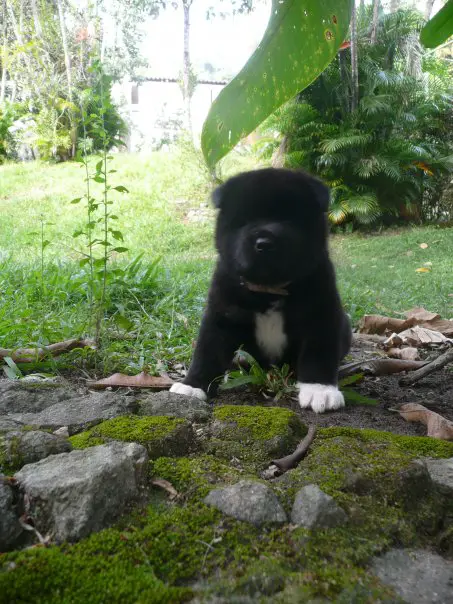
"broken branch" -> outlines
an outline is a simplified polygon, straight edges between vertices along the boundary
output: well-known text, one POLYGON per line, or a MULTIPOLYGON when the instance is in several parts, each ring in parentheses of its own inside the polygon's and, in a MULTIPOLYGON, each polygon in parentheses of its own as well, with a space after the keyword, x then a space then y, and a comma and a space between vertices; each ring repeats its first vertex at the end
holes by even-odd
POLYGON ((453 362, 453 348, 450 348, 444 353, 432 361, 424 364, 424 366, 413 372, 403 377, 399 380, 399 384, 403 386, 411 385, 433 372, 443 367, 449 363, 449 362, 453 362))
POLYGON ((266 479, 274 478, 283 474, 289 470, 296 467, 306 454, 313 441, 316 434, 316 426, 310 425, 307 434, 298 446, 294 452, 282 458, 275 460, 273 460, 269 468, 262 473, 262 477, 266 479))
POLYGON ((423 367, 428 363, 424 361, 379 358, 379 359, 364 360, 347 364, 340 367, 339 372, 339 379, 355 374, 353 373, 361 372, 368 375, 379 376, 388 375, 405 371, 412 371, 423 367))
POLYGON ((30 363, 39 361, 51 356, 56 356, 70 351, 76 348, 82 348, 86 347, 93 348, 95 347, 94 341, 87 339, 72 339, 48 345, 41 348, 30 348, 8 349, 0 348, 0 359, 7 357, 10 357, 16 363, 30 363))

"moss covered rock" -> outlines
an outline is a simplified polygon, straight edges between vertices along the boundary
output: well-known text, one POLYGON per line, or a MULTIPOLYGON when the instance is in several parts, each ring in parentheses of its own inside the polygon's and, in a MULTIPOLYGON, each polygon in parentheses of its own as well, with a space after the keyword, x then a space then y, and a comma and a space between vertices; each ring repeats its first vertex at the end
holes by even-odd
MULTIPOLYGON (((162 502, 137 510, 114 527, 91 536, 76 545, 34 549, 6 554, 0 558, 0 593, 5 602, 27 602, 33 593, 33 601, 43 604, 121 602, 183 602, 194 597, 196 602, 251 601, 263 603, 326 602, 367 604, 399 601, 391 589, 383 585, 369 567, 370 560, 392 547, 428 547, 447 552, 453 517, 453 502, 428 484, 412 492, 413 506, 408 505, 406 490, 420 470, 415 460, 421 457, 451 457, 450 445, 430 439, 401 437, 373 431, 334 428, 320 430, 307 456, 296 470, 268 483, 289 513, 297 491, 307 484, 316 484, 333 498, 348 513, 349 525, 314 531, 289 525, 258 528, 226 516, 202 503, 202 499, 214 485, 230 485, 253 475, 252 469, 264 460, 254 460, 244 468, 234 467, 227 460, 204 453, 181 458, 161 457, 150 462, 153 475, 170 481, 181 496, 169 503, 164 491, 161 495, 162 502), (351 476, 362 482, 361 488, 351 488, 351 476)), ((250 447, 272 440, 280 431, 273 432, 269 416, 242 413, 240 407, 216 411, 217 441, 250 447), (232 439, 240 433, 244 441, 232 439)), ((91 438, 111 438, 100 432, 91 438)), ((304 433, 303 425, 295 441, 304 433)))
POLYGON ((272 458, 277 458, 292 452, 306 433, 306 428, 294 412, 280 407, 246 406, 227 405, 218 407, 214 410, 214 417, 211 427, 212 437, 207 441, 206 448, 208 452, 224 459, 238 458, 246 467, 257 469, 266 466, 272 458))
POLYGON ((176 456, 185 455, 195 447, 195 436, 191 426, 186 420, 168 417, 147 417, 125 416, 104 421, 91 429, 71 437, 70 441, 75 449, 98 445, 114 440, 128 442, 135 442, 143 445, 147 450, 150 458, 154 459, 163 456, 176 456))

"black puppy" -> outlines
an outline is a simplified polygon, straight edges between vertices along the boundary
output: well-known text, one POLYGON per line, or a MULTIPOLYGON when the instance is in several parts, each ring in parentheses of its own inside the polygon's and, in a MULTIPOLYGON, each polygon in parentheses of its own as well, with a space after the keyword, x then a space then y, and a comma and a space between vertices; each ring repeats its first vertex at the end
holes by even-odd
POLYGON ((328 254, 326 213, 330 194, 323 183, 303 172, 269 168, 236 175, 218 188, 213 195, 214 204, 219 208, 215 239, 219 255, 192 363, 184 382, 172 385, 171 391, 206 399, 206 392, 215 393, 216 382, 230 366, 236 350, 242 347, 262 365, 289 363, 297 373, 300 406, 319 413, 342 407, 345 401, 337 386, 339 362, 348 351, 351 340, 350 322, 342 309, 336 285, 334 270, 328 254))

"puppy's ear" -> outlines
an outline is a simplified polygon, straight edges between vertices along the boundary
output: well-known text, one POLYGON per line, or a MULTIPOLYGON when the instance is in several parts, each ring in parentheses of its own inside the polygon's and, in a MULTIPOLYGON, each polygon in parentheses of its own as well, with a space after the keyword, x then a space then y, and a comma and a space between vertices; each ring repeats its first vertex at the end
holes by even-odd
POLYGON ((315 178, 310 178, 310 187, 319 206, 322 212, 327 212, 329 207, 330 201, 330 191, 324 183, 319 180, 315 178))
POLYGON ((224 185, 220 185, 213 191, 211 196, 212 202, 215 208, 220 209, 223 201, 224 195, 224 185))

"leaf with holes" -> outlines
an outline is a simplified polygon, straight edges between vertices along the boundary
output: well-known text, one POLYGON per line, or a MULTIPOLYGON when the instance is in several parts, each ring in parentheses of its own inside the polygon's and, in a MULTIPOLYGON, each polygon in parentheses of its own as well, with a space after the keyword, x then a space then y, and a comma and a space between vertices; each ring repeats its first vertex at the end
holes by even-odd
POLYGON ((270 19, 262 41, 243 69, 221 92, 212 105, 203 127, 202 138, 202 150, 208 165, 212 167, 236 145, 238 141, 250 133, 274 111, 314 81, 333 59, 345 38, 349 26, 352 4, 350 0, 273 0, 270 19))

